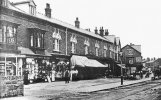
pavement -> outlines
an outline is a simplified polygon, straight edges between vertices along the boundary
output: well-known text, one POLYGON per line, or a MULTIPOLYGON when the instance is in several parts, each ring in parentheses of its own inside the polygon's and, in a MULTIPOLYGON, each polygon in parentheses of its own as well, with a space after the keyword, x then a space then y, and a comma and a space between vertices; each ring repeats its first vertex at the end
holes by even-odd
POLYGON ((123 85, 121 85, 121 79, 119 78, 99 78, 101 79, 88 80, 72 81, 66 84, 64 81, 57 81, 49 83, 47 82, 41 83, 37 83, 26 85, 24 85, 24 96, 13 97, 7 98, 0 98, 3 100, 46 100, 45 98, 49 97, 56 96, 60 95, 64 93, 82 93, 87 93, 94 92, 102 90, 106 90, 119 87, 130 85, 134 84, 151 80, 151 78, 145 78, 138 80, 124 80, 123 85))

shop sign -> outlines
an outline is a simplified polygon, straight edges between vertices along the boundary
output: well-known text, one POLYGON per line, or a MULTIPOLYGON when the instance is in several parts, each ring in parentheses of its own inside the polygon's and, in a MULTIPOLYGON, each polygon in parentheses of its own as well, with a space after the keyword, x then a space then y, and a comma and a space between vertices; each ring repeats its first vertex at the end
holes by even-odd
POLYGON ((14 96, 23 95, 24 93, 23 78, 23 76, 5 76, 7 77, 3 76, 0 76, 0 98, 6 97, 10 97, 14 96))

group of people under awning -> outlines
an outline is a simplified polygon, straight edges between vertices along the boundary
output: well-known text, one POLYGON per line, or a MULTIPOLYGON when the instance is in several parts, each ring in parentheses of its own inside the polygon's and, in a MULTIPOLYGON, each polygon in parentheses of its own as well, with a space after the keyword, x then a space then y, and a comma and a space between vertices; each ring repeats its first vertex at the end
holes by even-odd
MULTIPOLYGON (((92 59, 88 59, 87 57, 83 56, 81 56, 73 55, 70 60, 71 62, 71 71, 75 70, 74 71, 75 73, 78 72, 77 74, 77 78, 82 79, 91 78, 99 76, 103 76, 105 73, 107 67, 109 67, 102 64, 96 60, 92 59)), ((73 75, 72 73, 71 75, 73 75)))

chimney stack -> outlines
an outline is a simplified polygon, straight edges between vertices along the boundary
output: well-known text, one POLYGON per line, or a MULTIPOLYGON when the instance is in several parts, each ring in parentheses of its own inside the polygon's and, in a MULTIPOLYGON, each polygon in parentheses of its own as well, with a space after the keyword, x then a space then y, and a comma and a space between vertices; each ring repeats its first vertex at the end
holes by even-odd
POLYGON ((48 3, 46 3, 45 14, 47 17, 51 18, 51 11, 50 4, 48 3))
POLYGON ((98 34, 98 30, 96 26, 94 32, 95 30, 95 34, 98 34))
POLYGON ((78 19, 78 17, 77 18, 76 16, 75 27, 80 28, 80 23, 78 19))
POLYGON ((104 31, 103 27, 101 28, 100 26, 100 36, 104 36, 104 31))
POLYGON ((106 29, 105 32, 105 36, 108 36, 109 34, 108 29, 106 29))

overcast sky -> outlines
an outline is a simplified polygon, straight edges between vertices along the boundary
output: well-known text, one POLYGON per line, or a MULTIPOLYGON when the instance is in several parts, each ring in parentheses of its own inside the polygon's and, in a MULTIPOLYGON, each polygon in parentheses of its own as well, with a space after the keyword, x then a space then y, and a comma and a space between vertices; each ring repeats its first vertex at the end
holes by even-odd
MULTIPOLYGON (((37 11, 42 13, 46 12, 44 10, 46 3, 50 3, 50 4, 52 11, 52 17, 68 23, 74 25, 74 20, 75 22, 76 17, 78 17, 80 21, 80 27, 84 29, 89 28, 93 31, 95 27, 101 28, 103 25, 104 29, 109 29, 109 34, 112 34, 117 36, 120 37, 121 41, 122 47, 128 44, 132 43, 137 45, 141 45, 141 49, 143 58, 150 57, 161 57, 161 1, 159 0, 34 0, 37 6, 37 11)), ((12 1, 20 1, 18 0, 9 0, 12 1)))

